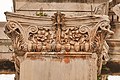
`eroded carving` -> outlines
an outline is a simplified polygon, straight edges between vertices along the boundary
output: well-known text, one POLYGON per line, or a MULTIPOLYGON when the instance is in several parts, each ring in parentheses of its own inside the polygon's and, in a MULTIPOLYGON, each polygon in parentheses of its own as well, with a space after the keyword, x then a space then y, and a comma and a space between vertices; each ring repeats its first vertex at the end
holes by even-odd
POLYGON ((25 38, 23 34, 24 34, 24 30, 23 30, 21 25, 19 25, 21 24, 15 21, 8 21, 6 25, 5 26, 5 32, 8 36, 9 37, 10 37, 13 43, 12 45, 13 45, 14 50, 16 54, 21 55, 25 54, 25 53, 27 50, 26 45, 28 44, 25 43, 25 39, 23 38, 25 38))
POLYGON ((68 50, 69 52, 70 48, 77 52, 80 51, 84 51, 88 52, 89 50, 89 33, 88 35, 89 27, 87 26, 77 26, 79 27, 74 27, 62 30, 61 40, 61 44, 64 45, 69 46, 69 50, 68 50))
MULTIPOLYGON (((51 28, 47 28, 46 26, 31 25, 31 24, 28 26, 27 31, 28 32, 24 33, 24 31, 21 24, 15 21, 8 21, 5 28, 5 32, 12 40, 14 49, 16 54, 25 54, 25 52, 63 52, 62 54, 67 54, 65 53, 64 52, 84 52, 97 53, 98 59, 98 73, 100 74, 101 69, 103 62, 103 61, 108 61, 109 59, 108 52, 109 48, 106 42, 107 35, 112 34, 114 33, 110 30, 110 28, 109 21, 105 19, 101 19, 101 21, 95 22, 93 23, 89 22, 86 24, 79 24, 72 26, 67 26, 65 21, 67 20, 64 14, 57 12, 51 19, 53 22, 53 24, 51 24, 51 28), (29 36, 23 36, 26 34, 29 36), (56 29, 51 29, 54 28, 56 29), (104 60, 103 59, 104 56, 104 60)), ((75 21, 79 21, 75 19, 73 18, 71 18, 75 21)), ((97 18, 96 16, 95 20, 97 18)), ((92 19, 91 17, 90 19, 92 19)), ((68 21, 69 23, 69 20, 68 21)))
MULTIPOLYGON (((26 52, 33 51, 31 52, 49 51, 56 51, 60 52, 62 50, 67 51, 65 52, 71 51, 80 52, 78 51, 88 52, 92 52, 101 53, 106 37, 108 33, 113 34, 113 33, 110 29, 109 21, 105 20, 101 21, 96 24, 92 25, 85 25, 73 26, 69 27, 65 26, 65 24, 64 20, 61 19, 61 17, 63 18, 62 14, 60 13, 56 13, 54 18, 56 21, 54 26, 53 27, 55 26, 57 29, 54 31, 43 26, 39 27, 35 25, 30 25, 28 28, 28 35, 29 35, 26 41, 25 42, 25 37, 23 33, 22 27, 19 22, 13 21, 8 21, 6 25, 5 33, 11 38, 13 42, 13 46, 15 50, 16 51, 21 52, 21 51, 26 52)), ((108 49, 103 49, 106 50, 108 49)), ((106 52, 108 52, 107 50, 106 52)))

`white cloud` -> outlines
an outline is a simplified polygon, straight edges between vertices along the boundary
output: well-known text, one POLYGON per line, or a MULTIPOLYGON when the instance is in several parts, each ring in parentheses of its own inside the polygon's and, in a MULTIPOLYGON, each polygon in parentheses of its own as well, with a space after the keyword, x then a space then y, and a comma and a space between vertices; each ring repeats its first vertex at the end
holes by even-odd
POLYGON ((1 74, 0 76, 0 80, 14 80, 15 74, 1 74))
POLYGON ((12 5, 13 6, 12 0, 0 0, 0 21, 6 21, 5 14, 4 16, 4 12, 9 11, 11 12, 13 9, 12 5))
POLYGON ((112 2, 114 0, 109 0, 109 2, 112 2))
POLYGON ((120 80, 120 76, 110 76, 109 75, 108 80, 120 80))

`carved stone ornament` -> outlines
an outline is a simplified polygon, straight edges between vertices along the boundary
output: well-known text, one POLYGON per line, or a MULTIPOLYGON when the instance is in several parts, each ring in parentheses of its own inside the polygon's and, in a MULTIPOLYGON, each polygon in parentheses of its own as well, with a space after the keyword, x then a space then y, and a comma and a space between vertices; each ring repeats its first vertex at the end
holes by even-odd
POLYGON ((27 45, 24 39, 24 36, 23 35, 25 34, 23 29, 21 25, 21 24, 16 21, 8 21, 5 26, 5 31, 4 32, 9 36, 7 37, 11 38, 13 47, 16 54, 21 55, 26 54, 24 53, 28 50, 26 50, 26 45, 27 45))
POLYGON ((93 16, 92 17, 88 16, 84 17, 72 18, 65 17, 65 14, 63 14, 59 12, 56 12, 50 19, 53 23, 49 26, 43 25, 39 25, 35 24, 35 25, 28 24, 27 30, 26 27, 24 30, 24 26, 18 21, 14 21, 10 20, 9 19, 5 26, 5 32, 12 41, 13 43, 13 47, 16 55, 18 56, 22 56, 27 52, 88 52, 97 53, 98 57, 98 73, 100 73, 102 65, 103 60, 103 56, 106 61, 109 59, 108 52, 109 48, 105 40, 109 34, 113 34, 113 33, 110 29, 109 20, 107 19, 102 18, 101 16, 97 17, 93 16), (77 23, 78 24, 68 25, 69 24, 67 23, 71 21, 76 21, 77 23), (81 23, 81 21, 85 21, 83 20, 87 20, 87 22, 81 23), (25 32, 25 30, 26 28, 27 32, 25 32), (96 21, 95 23, 95 19, 97 19, 96 21), (99 19, 101 20, 98 20, 99 19))

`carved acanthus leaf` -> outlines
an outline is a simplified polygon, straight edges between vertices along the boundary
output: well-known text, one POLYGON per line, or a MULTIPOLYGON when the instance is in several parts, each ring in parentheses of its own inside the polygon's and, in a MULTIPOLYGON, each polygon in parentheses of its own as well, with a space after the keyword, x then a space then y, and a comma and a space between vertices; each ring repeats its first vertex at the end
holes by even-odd
POLYGON ((17 53, 15 54, 22 55, 26 53, 23 51, 26 51, 25 47, 26 43, 25 45, 25 39, 23 38, 25 38, 23 34, 24 34, 24 30, 23 30, 21 25, 19 25, 21 24, 16 21, 8 21, 5 26, 5 32, 8 36, 9 37, 10 37, 13 43, 12 46, 13 44, 14 51, 17 53))

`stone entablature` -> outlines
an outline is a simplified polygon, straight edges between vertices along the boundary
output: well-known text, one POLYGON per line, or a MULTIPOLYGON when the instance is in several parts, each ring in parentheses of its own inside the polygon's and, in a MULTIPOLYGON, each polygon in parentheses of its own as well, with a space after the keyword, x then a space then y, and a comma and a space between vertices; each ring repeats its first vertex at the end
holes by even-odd
POLYGON ((70 17, 79 16, 88 15, 86 16, 90 15, 89 16, 94 14, 103 15, 108 15, 108 10, 109 2, 105 1, 107 2, 93 3, 81 3, 77 2, 71 3, 73 2, 58 3, 53 2, 49 3, 51 2, 46 3, 48 2, 43 3, 37 2, 32 2, 16 1, 15 4, 16 4, 14 10, 15 8, 15 13, 19 13, 24 15, 37 16, 38 16, 39 13, 41 13, 43 17, 43 14, 45 14, 45 16, 53 16, 54 13, 58 11, 64 12, 65 15, 70 17))

